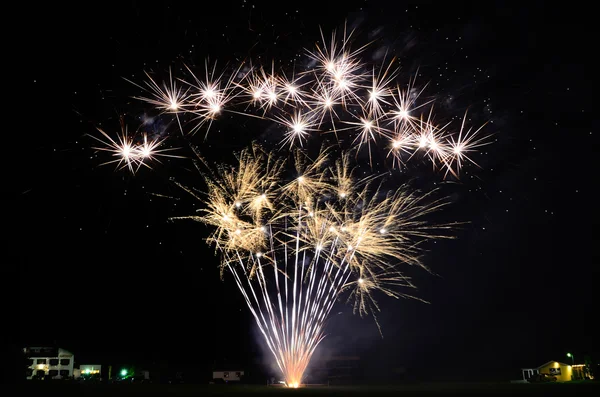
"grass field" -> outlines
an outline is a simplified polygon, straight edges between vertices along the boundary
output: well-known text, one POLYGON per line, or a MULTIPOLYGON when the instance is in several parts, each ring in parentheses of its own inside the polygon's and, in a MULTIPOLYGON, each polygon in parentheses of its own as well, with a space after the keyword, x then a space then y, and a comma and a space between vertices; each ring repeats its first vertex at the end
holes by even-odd
POLYGON ((506 395, 515 396, 600 396, 600 382, 578 382, 543 384, 478 383, 433 383, 387 386, 354 386, 310 387, 295 389, 250 385, 204 385, 182 384, 173 385, 165 384, 89 384, 42 382, 28 382, 19 386, 25 396, 46 395, 70 397, 68 396, 116 396, 131 397, 162 396, 184 397, 193 396, 220 396, 229 395, 238 396, 251 395, 256 396, 260 395, 315 396, 401 396, 405 397, 446 396, 452 395, 461 396, 495 396, 506 395))

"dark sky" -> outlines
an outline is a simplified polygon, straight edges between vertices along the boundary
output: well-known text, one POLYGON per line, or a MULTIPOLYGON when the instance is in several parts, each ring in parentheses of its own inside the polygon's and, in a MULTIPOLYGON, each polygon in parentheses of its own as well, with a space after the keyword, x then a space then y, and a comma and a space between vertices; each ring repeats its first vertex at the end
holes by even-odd
MULTIPOLYGON (((96 126, 116 134, 123 113, 132 126, 151 107, 131 98, 141 92, 122 77, 142 82, 144 70, 165 75, 170 66, 177 73, 184 63, 200 70, 207 57, 225 67, 247 57, 265 62, 276 59, 287 69, 296 55, 299 63, 307 61, 301 55, 319 39, 319 26, 328 37, 334 28, 355 27, 358 44, 376 40, 364 55, 374 57, 383 50, 400 58, 403 78, 419 70, 419 82, 429 82, 428 94, 439 100, 438 113, 447 118, 461 116, 468 107, 474 126, 489 120, 485 132, 494 135, 494 144, 475 157, 483 169, 470 168, 459 183, 442 184, 454 201, 444 216, 469 223, 456 233, 457 239, 431 244, 425 262, 438 276, 414 269, 418 296, 426 301, 380 299, 383 340, 371 319, 353 317, 349 306, 337 305, 321 354, 355 353, 381 365, 434 368, 439 373, 512 374, 522 366, 536 366, 550 360, 567 360, 564 353, 573 351, 577 360, 598 350, 596 293, 598 221, 594 197, 598 122, 593 118, 591 24, 583 7, 550 8, 539 2, 524 3, 480 2, 474 5, 403 2, 279 2, 276 6, 244 0, 192 6, 166 2, 150 6, 143 2, 104 2, 72 8, 55 4, 21 11, 22 27, 27 34, 12 65, 18 69, 20 98, 17 134, 22 143, 7 150, 15 157, 6 173, 16 173, 15 204, 5 208, 16 227, 9 229, 7 268, 20 270, 20 344, 25 345, 56 344, 74 351, 79 363, 179 359, 209 365, 215 360, 254 362, 262 355, 255 327, 231 278, 219 281, 217 257, 203 244, 208 230, 196 224, 168 223, 167 217, 193 212, 192 201, 169 180, 200 183, 190 160, 174 159, 134 175, 101 164, 106 156, 91 149, 96 126), (161 199, 148 193, 164 194, 178 199, 161 199)), ((276 141, 278 132, 267 123, 235 116, 215 122, 205 142, 201 132, 193 140, 212 160, 228 160, 252 140, 276 141)), ((444 175, 416 165, 408 173, 427 187, 440 186, 444 175)), ((174 127, 159 117, 154 126, 163 132, 174 127)))

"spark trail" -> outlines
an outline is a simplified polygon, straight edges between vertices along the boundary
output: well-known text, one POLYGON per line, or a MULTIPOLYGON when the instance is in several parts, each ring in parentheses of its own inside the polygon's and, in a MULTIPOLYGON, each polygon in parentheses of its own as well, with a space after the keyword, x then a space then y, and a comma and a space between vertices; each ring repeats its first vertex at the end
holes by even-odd
POLYGON ((424 217, 441 208, 445 203, 410 190, 405 186, 387 191, 384 182, 369 178, 359 180, 350 166, 350 153, 343 154, 333 162, 331 151, 323 150, 316 159, 309 159, 301 151, 294 151, 292 161, 279 159, 255 144, 251 149, 242 151, 235 166, 218 166, 214 172, 208 171, 203 174, 208 190, 205 196, 199 196, 189 188, 181 186, 204 203, 202 214, 175 218, 195 220, 212 226, 215 230, 207 240, 221 253, 221 273, 231 273, 289 387, 298 387, 315 350, 324 336, 323 331, 328 315, 342 293, 350 290, 349 297, 354 300, 354 310, 362 315, 380 310, 372 294, 378 291, 396 298, 406 295, 400 290, 414 286, 398 268, 402 265, 421 265, 419 243, 425 240, 445 236, 440 232, 451 225, 430 225, 424 217))

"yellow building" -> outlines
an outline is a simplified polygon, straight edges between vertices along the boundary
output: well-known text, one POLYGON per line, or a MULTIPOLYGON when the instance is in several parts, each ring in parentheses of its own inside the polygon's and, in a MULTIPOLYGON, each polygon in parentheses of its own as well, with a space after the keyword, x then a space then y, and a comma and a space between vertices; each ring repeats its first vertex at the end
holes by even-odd
POLYGON ((593 375, 590 372, 590 368, 584 364, 574 364, 576 365, 572 365, 572 380, 594 379, 593 375))
POLYGON ((526 382, 528 380, 533 376, 539 374, 546 374, 556 378, 556 381, 563 382, 572 380, 573 370, 571 365, 566 364, 556 361, 550 361, 536 368, 522 368, 523 378, 526 382))

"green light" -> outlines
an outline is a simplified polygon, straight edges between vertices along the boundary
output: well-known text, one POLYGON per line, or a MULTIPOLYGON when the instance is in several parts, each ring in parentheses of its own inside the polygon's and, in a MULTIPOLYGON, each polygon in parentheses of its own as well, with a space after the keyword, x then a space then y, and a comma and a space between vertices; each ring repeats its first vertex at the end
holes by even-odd
POLYGON ((572 357, 572 354, 571 353, 567 353, 566 356, 570 358, 572 357))
POLYGON ((122 375, 120 376, 125 376, 127 375, 127 371, 126 369, 122 369, 120 373, 122 375))

